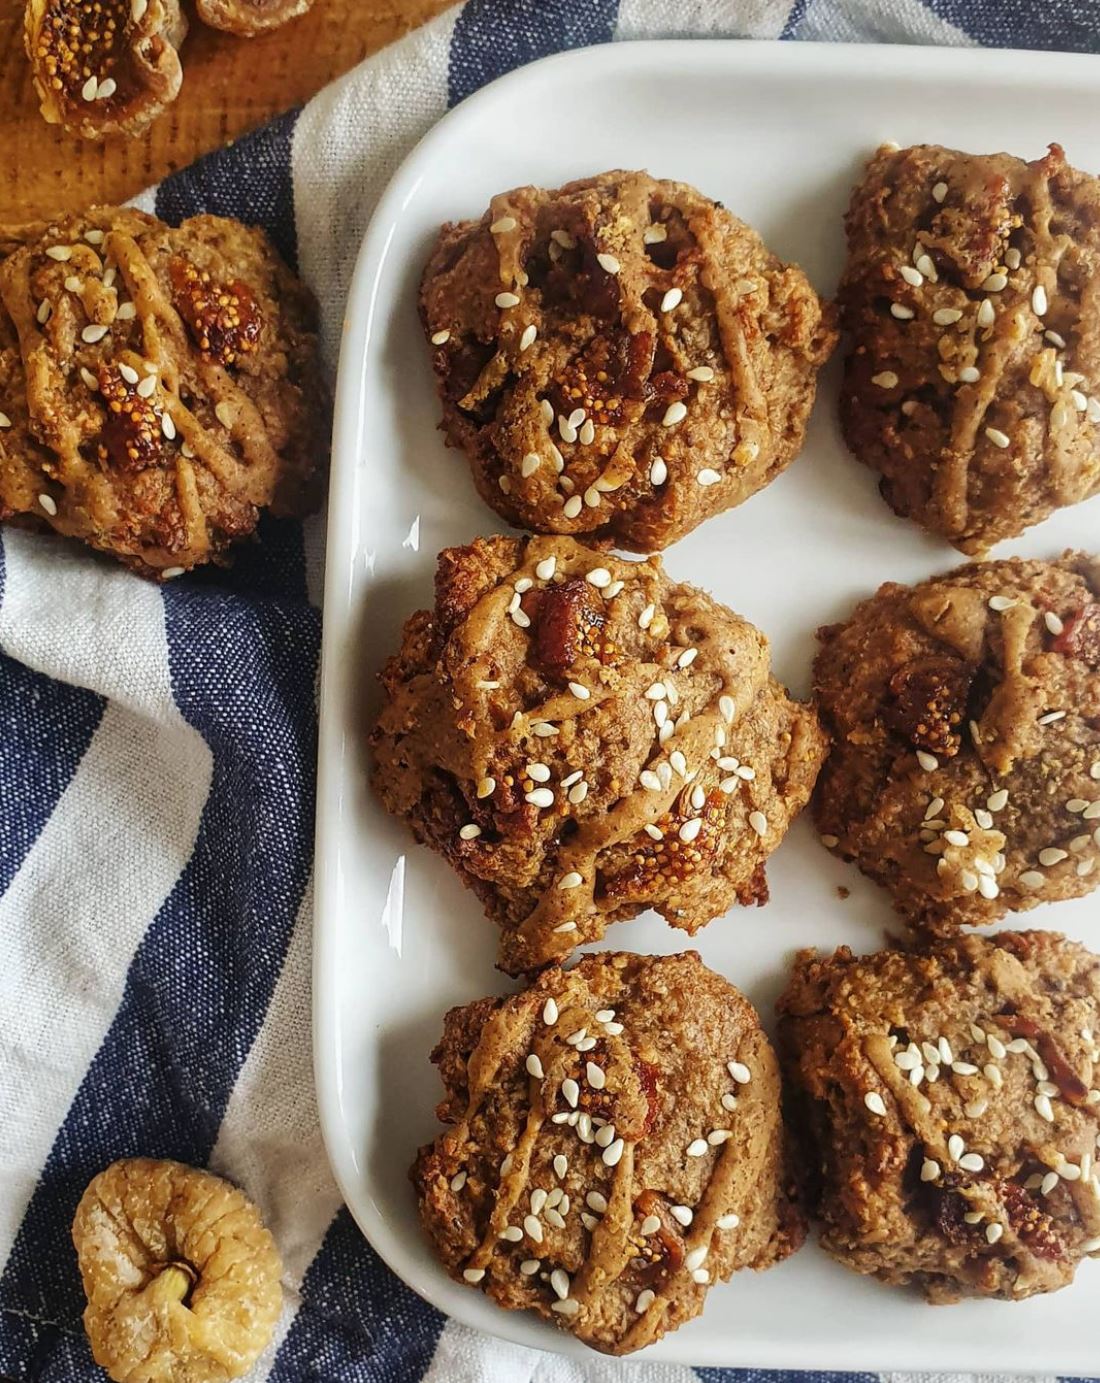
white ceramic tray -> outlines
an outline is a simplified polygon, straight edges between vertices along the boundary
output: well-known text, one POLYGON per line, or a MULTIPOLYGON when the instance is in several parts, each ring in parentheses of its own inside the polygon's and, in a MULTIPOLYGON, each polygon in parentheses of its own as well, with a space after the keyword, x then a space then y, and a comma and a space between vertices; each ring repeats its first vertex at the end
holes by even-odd
MULTIPOLYGON (((621 44, 558 56, 508 76, 461 105, 432 131, 398 172, 372 220, 352 286, 339 380, 329 526, 318 815, 315 1035, 318 1094, 327 1147, 344 1196, 369 1240, 402 1278, 446 1313, 515 1341, 580 1354, 584 1347, 532 1317, 501 1311, 475 1290, 453 1283, 434 1262, 419 1231, 407 1170, 418 1145, 434 1135, 439 1083, 427 1059, 447 1007, 510 987, 493 968, 496 931, 444 864, 376 806, 366 791, 364 733, 377 704, 374 675, 410 611, 430 603, 436 551, 500 526, 476 495, 462 458, 445 450, 414 298, 421 268, 439 222, 481 214, 491 193, 529 182, 550 186, 610 167, 637 167, 695 184, 753 224, 780 255, 801 262, 821 292, 832 294, 843 257, 842 211, 863 159, 882 139, 1039 156, 1057 138, 1077 166, 1100 170, 1100 59, 1039 53, 702 41, 621 44)), ((1074 1287, 1045 1299, 936 1308, 843 1270, 813 1244, 768 1274, 745 1273, 711 1291, 704 1315, 652 1348, 645 1357, 699 1364, 841 1369, 995 1370, 1086 1374, 1100 1370, 1100 1265, 1085 1263, 1074 1287)), ((715 518, 666 553, 670 574, 706 586, 770 635, 779 676, 804 693, 816 627, 843 615, 883 579, 920 579, 961 559, 892 515, 877 495, 874 477, 845 454, 834 419, 837 362, 826 372, 804 453, 776 483, 740 508, 715 518)), ((770 863, 771 905, 714 920, 696 940, 706 962, 747 991, 768 1020, 791 952, 809 944, 875 949, 890 915, 886 897, 822 849, 803 819, 770 863)), ((1095 546, 1100 499, 1054 518, 998 551, 1052 556, 1068 545, 1095 546)), ((611 927, 604 946, 662 953, 691 943, 652 916, 611 927)), ((1053 925, 1100 946, 1095 904, 1084 900, 1032 911, 1027 924, 1053 925)))

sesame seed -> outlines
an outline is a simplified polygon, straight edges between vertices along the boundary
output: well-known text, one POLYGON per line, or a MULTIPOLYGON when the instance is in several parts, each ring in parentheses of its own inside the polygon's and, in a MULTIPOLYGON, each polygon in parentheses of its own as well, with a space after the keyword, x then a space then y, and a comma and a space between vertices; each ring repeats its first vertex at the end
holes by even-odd
POLYGON ((651 603, 643 609, 638 618, 638 625, 643 630, 647 630, 651 624, 655 614, 655 605, 651 603))
POLYGON ((431 344, 436 345, 444 345, 450 338, 451 332, 445 328, 432 334, 430 338, 431 344))
POLYGON ((605 1087, 606 1079, 605 1073, 599 1066, 592 1062, 586 1063, 586 1076, 589 1084, 596 1090, 600 1090, 605 1087))
MULTIPOLYGON (((591 445, 595 438, 595 428, 591 419, 587 419, 580 428, 578 435, 582 445, 591 445)), ((591 507, 594 507, 599 501, 599 491, 594 487, 590 487, 591 491, 596 494, 596 500, 591 507)))
POLYGON ((599 1191, 589 1191, 586 1196, 586 1204, 593 1210, 601 1214, 606 1213, 608 1208, 608 1204, 604 1196, 599 1191))
POLYGON ((506 1226, 500 1233, 498 1237, 502 1240, 509 1242, 520 1242, 523 1238, 523 1232, 521 1228, 517 1226, 506 1226))
POLYGON ((948 192, 948 185, 943 181, 939 181, 933 186, 931 194, 934 200, 938 203, 942 204, 948 192))
POLYGON ((474 823, 470 823, 463 826, 459 832, 459 837, 463 840, 471 840, 475 839, 481 835, 481 828, 474 823))
POLYGON ((666 291, 662 299, 660 306, 660 311, 664 313, 671 312, 679 305, 682 300, 683 296, 682 290, 676 286, 666 291))
POLYGON ((568 1077, 561 1083, 561 1094, 571 1108, 576 1108, 579 1100, 579 1084, 573 1079, 568 1077))
POLYGON ((581 1027, 565 1038, 568 1045, 576 1045, 587 1036, 587 1027, 581 1027))
POLYGON ((599 253, 597 256, 597 261, 604 270, 610 274, 614 275, 619 273, 621 266, 620 261, 613 255, 609 253, 599 253))
POLYGON ((710 468, 704 468, 697 473, 696 480, 700 486, 707 487, 719 483, 722 477, 720 473, 710 468))
POLYGON ((678 1223, 685 1227, 690 1226, 693 1219, 693 1211, 690 1207, 680 1204, 670 1206, 670 1212, 678 1223))
POLYGON ((533 343, 537 335, 537 328, 534 324, 530 324, 524 328, 519 340, 519 350, 522 352, 526 351, 533 343))
POLYGON ((710 1275, 708 1270, 704 1268, 697 1268, 692 1273, 692 1280, 699 1285, 705 1285, 709 1283, 710 1279, 710 1275))
POLYGON ((554 1269, 550 1275, 550 1283, 560 1301, 569 1297, 570 1281, 568 1274, 560 1267, 554 1269))
POLYGON ((692 818, 685 822, 679 829, 678 834, 681 841, 688 843, 696 839, 700 833, 703 824, 701 818, 692 818))
POLYGON ((453 1176, 450 1182, 450 1188, 453 1193, 457 1193, 461 1191, 466 1183, 468 1174, 465 1170, 461 1170, 453 1176))
POLYGON ((517 306, 521 299, 514 293, 510 291, 503 291, 495 296, 495 304, 498 308, 505 309, 511 308, 517 306))
POLYGON ((1073 814, 1081 814, 1090 804, 1087 800, 1079 798, 1075 798, 1067 801, 1065 805, 1067 811, 1073 814))
POLYGON ((981 286, 984 291, 997 292, 1002 291, 1007 285, 1007 277, 1003 272, 997 271, 987 277, 981 286))
POLYGON ((922 1165, 921 1172, 921 1178, 922 1182, 928 1182, 936 1180, 941 1175, 941 1169, 939 1163, 932 1159, 925 1159, 922 1165))
POLYGON ((734 1213, 728 1213, 719 1217, 716 1222, 716 1227, 721 1230, 725 1230, 737 1228, 740 1223, 740 1219, 738 1215, 734 1213))
POLYGON ((980 1212, 967 1212, 963 1217, 964 1222, 971 1225, 976 1225, 982 1222, 982 1216, 980 1212))
POLYGON ((694 647, 689 647, 678 655, 676 666, 680 669, 686 669, 694 662, 698 655, 698 649, 694 647))
POLYGON ((108 99, 116 93, 117 89, 117 84, 113 78, 109 77, 99 82, 95 95, 95 99, 100 100, 108 99))
POLYGON ((983 430, 986 437, 993 445, 999 448, 1004 449, 1010 446, 1010 438, 1002 431, 993 427, 988 427, 983 430))
POLYGON ((757 810, 750 813, 748 818, 750 826, 758 836, 762 837, 767 833, 768 827, 767 819, 763 812, 757 810))
POLYGON ((978 1154, 971 1152, 963 1154, 958 1160, 958 1165, 964 1170, 976 1173, 981 1171, 984 1167, 984 1159, 978 1154))
POLYGON ((1084 810, 1083 817, 1086 820, 1094 820, 1100 817, 1100 801, 1094 801, 1084 810))
POLYGON ((176 567, 163 568, 160 574, 163 579, 173 579, 183 574, 185 569, 178 566, 176 567))
POLYGON ((51 517, 56 516, 57 512, 57 505, 50 495, 43 493, 38 496, 38 502, 43 511, 51 517))
POLYGON ((556 727, 546 722, 538 722, 532 725, 532 732, 536 737, 545 738, 553 737, 557 735, 558 731, 556 727))
POLYGON ((979 381, 980 377, 980 371, 976 368, 972 366, 962 367, 958 372, 958 378, 961 383, 975 383, 979 381))
POLYGON ((993 326, 995 319, 995 311, 992 302, 988 299, 984 299, 978 309, 976 321, 979 327, 988 328, 993 326))
POLYGON ((691 1271, 700 1267, 707 1257, 708 1250, 708 1246, 704 1244, 696 1247, 686 1254, 684 1260, 684 1267, 691 1271))
POLYGON ((820 838, 823 845, 828 849, 834 849, 839 843, 839 838, 831 834, 823 834, 820 838))
POLYGON ((991 812, 997 812, 1003 809, 1007 805, 1008 797, 1008 793, 1007 789, 1001 788, 992 793, 987 799, 986 805, 991 812))
POLYGON ((36 319, 39 324, 44 325, 50 318, 52 311, 52 306, 47 300, 43 300, 39 305, 36 314, 36 319))
POLYGON ((980 1099, 964 1105, 964 1112, 968 1118, 973 1119, 981 1118, 986 1112, 988 1108, 988 1100, 984 1099, 980 1099))
MULTIPOLYGON (((670 769, 675 771, 680 777, 685 777, 687 770, 687 765, 686 758, 680 750, 674 750, 669 757, 669 763, 670 769)), ((663 781, 662 786, 668 786, 663 781)), ((660 765, 658 771, 660 777, 660 765)))
POLYGON ((959 321, 963 315, 961 310, 949 308, 942 308, 936 310, 933 314, 933 320, 934 324, 944 326, 953 324, 959 321))
POLYGON ((170 414, 164 411, 161 418, 161 426, 164 437, 168 440, 174 440, 176 436, 176 426, 170 414))
POLYGON ((662 420, 662 425, 666 427, 672 426, 682 421, 687 416, 687 407, 682 401, 676 400, 668 406, 662 420))
POLYGON ((478 1268, 468 1268, 463 1271, 463 1276, 466 1281, 472 1284, 480 1282, 485 1276, 485 1270, 478 1268))
POLYGON ((1045 867, 1049 867, 1057 864, 1064 860, 1068 857, 1068 853, 1063 849, 1056 847, 1049 847, 1040 851, 1038 857, 1039 863, 1045 867))
POLYGON ((690 1143, 686 1149, 686 1155, 695 1158, 703 1156, 708 1150, 709 1146, 705 1139, 701 1138, 697 1138, 690 1143))
POLYGON ((574 518, 578 516, 581 511, 582 505, 582 498, 578 495, 574 495, 566 500, 563 505, 563 513, 566 518, 574 518))
POLYGON ((890 309, 891 313, 896 319, 903 320, 911 320, 915 315, 913 309, 898 303, 892 303, 890 309))
POLYGON ((542 1019, 545 1025, 552 1026, 558 1021, 559 1014, 559 1010, 554 997, 549 997, 546 1001, 542 1013, 542 1019))
POLYGON ((109 328, 101 324, 88 324, 83 329, 81 333, 81 339, 88 344, 94 344, 99 342, 108 332, 109 328))
POLYGON ((994 1222, 987 1225, 985 1232, 985 1236, 988 1243, 992 1245, 996 1244, 1001 1238, 1003 1234, 1003 1226, 999 1223, 994 1222))
POLYGON ((1050 1171, 1043 1178, 1039 1188, 1041 1195, 1048 1196, 1056 1187, 1060 1179, 1057 1173, 1050 1171))
POLYGON ((722 695, 719 699, 719 709, 723 718, 727 724, 732 724, 735 716, 735 704, 733 698, 728 695, 722 695))
POLYGON ((520 608, 510 612, 510 617, 516 626, 522 628, 529 628, 531 624, 530 617, 520 608))
POLYGON ((539 787, 525 794, 525 800, 540 809, 546 809, 553 806, 555 801, 554 793, 550 788, 539 787))
POLYGON ((580 1307, 579 1303, 575 1299, 569 1298, 553 1302, 551 1309, 563 1315, 572 1316, 578 1314, 580 1307))
POLYGON ((923 750, 918 750, 916 756, 919 766, 926 771, 933 771, 938 768, 938 759, 933 755, 923 750))
POLYGON ((1048 308, 1048 301, 1046 291, 1042 284, 1039 284, 1034 287, 1031 298, 1032 309, 1036 316, 1043 316, 1046 312, 1048 308))
POLYGON ((961 848, 969 845, 969 838, 966 833, 961 831, 952 829, 944 832, 943 838, 947 843, 961 848))
POLYGON ((922 274, 915 268, 902 264, 899 268, 899 272, 904 281, 915 287, 921 286, 924 280, 922 274))
POLYGON ((505 215, 492 223, 489 228, 491 233, 503 233, 515 229, 517 222, 511 215, 505 215))
POLYGON ((658 1216, 654 1215, 650 1215, 643 1220, 640 1227, 640 1233, 644 1236, 651 1235, 661 1228, 662 1222, 658 1216))
POLYGON ((646 1288, 641 1291, 635 1300, 635 1312, 642 1315, 652 1304, 655 1299, 655 1294, 652 1289, 646 1288))
POLYGON ((540 412, 544 421, 549 424, 553 422, 554 418, 553 407, 548 399, 544 398, 539 402, 540 412))
POLYGON ((1034 1107, 1037 1113, 1045 1120, 1054 1123, 1054 1115, 1049 1096, 1042 1094, 1035 1096, 1034 1107))
POLYGON ((81 89, 81 94, 83 99, 88 102, 92 101, 96 98, 98 87, 98 78, 92 74, 84 83, 81 89))
POLYGON ((877 373, 871 377, 871 382, 877 386, 886 389, 891 389, 897 386, 899 378, 895 372, 887 370, 877 373))
POLYGON ((1085 394, 1078 389, 1071 389, 1071 398, 1076 409, 1080 412, 1086 411, 1088 406, 1088 400, 1085 394))
POLYGON ((732 1131, 728 1129, 716 1129, 707 1134, 707 1142, 712 1146, 719 1146, 723 1144, 732 1137, 732 1131))
POLYGON ((624 1149, 624 1140, 621 1138, 616 1138, 609 1146, 605 1148, 602 1154, 602 1162, 609 1167, 613 1167, 617 1165, 621 1159, 624 1149))
POLYGON ((957 1134, 952 1134, 948 1141, 948 1152, 953 1161, 958 1162, 960 1158, 965 1152, 965 1145, 963 1139, 957 1134))
MULTIPOLYGON (((228 429, 233 427, 235 420, 235 414, 232 406, 225 401, 219 401, 215 408, 215 416, 218 422, 228 429)), ((155 376, 149 376, 136 387, 139 394, 148 397, 153 393, 156 387, 155 376)))
POLYGON ((541 1061, 537 1054, 532 1053, 526 1058, 525 1068, 528 1074, 537 1079, 541 1079, 545 1076, 541 1061))

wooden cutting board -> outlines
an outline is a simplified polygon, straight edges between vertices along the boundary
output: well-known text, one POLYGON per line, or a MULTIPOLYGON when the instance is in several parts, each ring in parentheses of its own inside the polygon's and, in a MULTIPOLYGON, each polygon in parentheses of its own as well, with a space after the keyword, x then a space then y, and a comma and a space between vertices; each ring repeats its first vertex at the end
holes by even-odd
POLYGON ((98 143, 80 140, 44 123, 39 113, 23 43, 23 0, 0 0, 0 220, 17 220, 95 203, 122 201, 176 169, 302 101, 366 56, 446 8, 453 0, 317 0, 310 13, 261 38, 241 39, 206 28, 194 19, 181 53, 184 75, 180 96, 141 138, 115 138, 98 143))

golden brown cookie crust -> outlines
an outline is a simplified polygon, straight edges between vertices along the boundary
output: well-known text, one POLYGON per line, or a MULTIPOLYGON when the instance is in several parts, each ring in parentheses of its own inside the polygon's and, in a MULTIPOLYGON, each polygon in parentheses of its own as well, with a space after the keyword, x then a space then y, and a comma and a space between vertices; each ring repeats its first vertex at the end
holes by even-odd
POLYGON ((177 0, 26 0, 24 37, 44 120, 91 140, 114 134, 139 135, 177 95, 183 78, 178 51, 189 28, 177 0))
POLYGON ((890 952, 855 958, 845 947, 827 959, 801 954, 780 1005, 780 1052, 807 1149, 807 1186, 823 1226, 821 1244, 847 1266, 893 1284, 916 1284, 935 1303, 976 1295, 1016 1300, 1067 1286, 1083 1256, 1100 1253, 1100 1185, 1094 1168, 1100 1120, 1100 1049, 1100 959, 1052 932, 1006 932, 990 939, 972 936, 917 954, 890 952))
MULTIPOLYGON (((199 215, 176 228, 129 209, 100 208, 28 231, 0 266, 0 300, 18 341, 18 354, 6 334, 0 356, 7 390, 5 412, 19 425, 0 433, 0 512, 25 513, 120 559, 144 575, 165 576, 220 557, 231 542, 252 533, 263 507, 285 515, 307 513, 318 501, 327 448, 326 391, 319 369, 313 301, 261 232, 221 218, 199 215)), ((21 230, 7 227, 0 239, 14 246, 21 230)))
POLYGON ((892 892, 897 909, 914 924, 938 930, 991 923, 1009 910, 1024 910, 1046 901, 1082 896, 1095 888, 1100 868, 1100 571, 1096 561, 1084 554, 1068 554, 1058 562, 1012 560, 969 565, 912 587, 887 583, 843 624, 823 630, 814 673, 815 697, 834 746, 818 783, 815 818, 826 843, 892 892))
POLYGON ((841 392, 841 422, 854 456, 882 473, 881 490, 891 508, 974 555, 1100 489, 1100 362, 1092 320, 1100 293, 1100 181, 1069 167, 1058 145, 1032 164, 1004 154, 977 156, 933 146, 879 149, 855 190, 846 220, 849 256, 839 296, 844 326, 853 340, 841 392))
POLYGON ((447 1092, 437 1114, 451 1128, 421 1150, 412 1172, 424 1227, 450 1275, 481 1289, 506 1309, 533 1309, 595 1348, 620 1355, 643 1347, 701 1312, 708 1286, 744 1267, 767 1268, 800 1247, 805 1224, 790 1194, 780 1110, 778 1065, 755 1012, 744 996, 689 952, 658 958, 612 953, 584 957, 569 973, 552 967, 522 994, 451 1010, 434 1056, 447 1092))
POLYGON ((375 787, 388 811, 406 819, 419 839, 443 853, 502 929, 500 965, 514 974, 565 956, 578 944, 601 937, 607 925, 654 907, 674 926, 693 932, 734 904, 766 901, 765 861, 807 800, 826 747, 815 713, 791 699, 770 674, 767 641, 759 631, 699 590, 667 580, 656 558, 634 563, 598 553, 567 538, 491 538, 440 554, 434 612, 420 611, 406 623, 400 651, 382 672, 385 703, 372 736, 375 787))
POLYGON ((538 532, 600 536, 637 552, 663 549, 707 518, 740 503, 775 478, 799 452, 819 370, 836 341, 830 317, 799 268, 779 262, 751 228, 689 186, 620 170, 550 191, 526 186, 495 196, 482 220, 444 226, 422 281, 420 306, 443 404, 446 441, 467 453, 480 494, 507 521, 538 532))

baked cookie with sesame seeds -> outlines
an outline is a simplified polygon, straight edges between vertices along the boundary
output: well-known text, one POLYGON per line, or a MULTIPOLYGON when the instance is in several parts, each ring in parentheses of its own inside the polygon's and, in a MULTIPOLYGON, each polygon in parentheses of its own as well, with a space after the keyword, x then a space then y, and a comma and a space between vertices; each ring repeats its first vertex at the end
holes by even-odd
POLYGON ((423 1225, 447 1271, 510 1310, 534 1310, 595 1349, 620 1355, 642 1348, 701 1312, 709 1285, 743 1268, 766 1269, 798 1249, 805 1227, 788 1173, 777 1061, 753 1008, 740 992, 702 964, 696 952, 661 957, 606 953, 586 956, 569 972, 551 967, 527 990, 510 998, 482 1000, 447 1013, 442 1040, 433 1053, 446 1091, 437 1113, 448 1129, 420 1151, 412 1171, 423 1225))
POLYGON ((888 582, 842 624, 823 629, 813 676, 817 705, 834 744, 818 785, 814 812, 823 841, 891 891, 898 910, 913 924, 939 931, 993 922, 1007 911, 1089 893, 1100 878, 1100 563, 1087 554, 1069 553, 1056 562, 1012 560, 969 565, 911 587, 888 582))
POLYGON ((38 227, 0 229, 0 242, 11 247, 0 268, 0 293, 7 336, 0 339, 5 391, 0 407, 17 425, 0 437, 0 513, 31 516, 120 559, 146 576, 168 577, 208 560, 223 560, 228 545, 253 533, 262 509, 289 515, 306 513, 318 503, 327 447, 326 390, 320 373, 313 301, 261 232, 229 220, 201 215, 174 229, 136 210, 100 208, 38 227))
POLYGON ((739 504, 774 479, 800 451, 818 374, 835 341, 830 316, 799 267, 782 263, 750 227, 688 185, 619 170, 571 183, 555 191, 525 186, 496 196, 481 220, 444 225, 421 282, 420 306, 443 406, 442 427, 448 443, 466 451, 480 495, 509 522, 537 532, 600 536, 636 552, 663 549, 711 516, 739 504))
POLYGON ((852 340, 841 392, 841 422, 852 454, 881 474, 880 490, 892 509, 974 555, 1100 490, 1100 355, 1091 321, 1100 286, 1100 180, 1069 167, 1060 146, 1052 145, 1046 156, 1030 164, 1006 154, 978 156, 932 146, 884 147, 871 159, 847 213, 848 260, 839 294, 843 324, 852 340))
POLYGON ((177 95, 183 78, 178 53, 189 27, 178 0, 26 0, 24 39, 44 120, 91 140, 114 134, 138 135, 177 95))
POLYGON ((602 935, 608 925, 654 907, 671 925, 692 933, 734 905, 766 902, 765 862, 809 797, 826 745, 815 713, 791 698, 771 674, 767 640, 757 629, 696 588, 671 582, 656 559, 630 562, 592 551, 569 538, 492 538, 440 554, 434 610, 415 613, 405 625, 400 649, 380 674, 385 700, 372 735, 375 789, 387 810, 407 821, 417 838, 442 853, 502 930, 498 964, 512 974, 539 967, 602 935))
POLYGON ((1084 1256, 1100 1254, 1100 1186, 1096 1166, 1100 1116, 1100 958, 1055 933, 1037 931, 966 937, 913 953, 886 951, 857 958, 845 947, 828 958, 802 953, 779 1005, 779 1044, 795 1131, 803 1141, 808 1205, 822 1222, 822 1246, 848 1267, 891 1284, 916 1286, 934 1303, 981 1296, 1015 1300, 1067 1286, 1084 1256))

